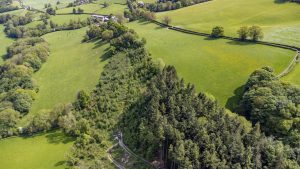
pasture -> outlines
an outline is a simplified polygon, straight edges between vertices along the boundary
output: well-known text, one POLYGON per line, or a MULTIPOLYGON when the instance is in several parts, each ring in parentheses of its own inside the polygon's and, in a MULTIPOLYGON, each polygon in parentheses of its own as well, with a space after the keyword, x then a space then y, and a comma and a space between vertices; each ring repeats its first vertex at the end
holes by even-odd
MULTIPOLYGON (((112 4, 105 8, 102 3, 98 3, 100 4, 86 4, 75 7, 74 8, 76 9, 80 8, 84 10, 85 13, 105 14, 107 15, 111 14, 115 14, 120 13, 122 14, 125 8, 128 6, 120 4, 116 4, 112 3, 112 4)), ((73 7, 68 7, 70 8, 64 8, 57 11, 57 14, 72 13, 73 9, 73 7)))
POLYGON ((1 140, 0 141, 0 164, 1 168, 6 169, 61 169, 65 168, 65 155, 71 147, 73 143, 73 139, 64 135, 64 134, 59 131, 56 131, 43 134, 39 134, 35 136, 31 137, 17 137, 1 140))
POLYGON ((50 45, 51 53, 47 61, 38 72, 34 74, 34 78, 39 86, 39 92, 36 99, 33 104, 31 111, 31 113, 38 113, 42 109, 50 109, 57 104, 62 104, 71 102, 75 100, 76 95, 79 90, 91 91, 96 85, 103 67, 106 63, 104 58, 102 56, 108 46, 98 42, 84 43, 81 42, 86 31, 86 28, 70 31, 62 31, 48 34, 43 36, 50 45))
POLYGON ((172 11, 157 13, 157 20, 161 20, 164 16, 169 15, 172 19, 172 25, 193 30, 210 33, 212 28, 216 26, 220 26, 224 27, 225 35, 233 36, 237 36, 236 33, 241 26, 248 26, 257 25, 263 28, 264 35, 264 41, 277 42, 294 45, 300 45, 300 25, 299 21, 300 15, 300 5, 296 3, 283 2, 279 0, 213 0, 212 1, 172 11))
POLYGON ((225 105, 228 99, 231 98, 231 102, 235 100, 232 98, 240 88, 247 80, 250 74, 256 69, 265 66, 270 66, 274 68, 277 73, 281 71, 287 66, 294 55, 294 51, 285 50, 278 48, 248 43, 237 42, 223 39, 213 40, 198 36, 185 34, 163 28, 153 24, 133 22, 126 25, 136 30, 141 37, 144 37, 148 40, 146 45, 154 60, 163 60, 166 64, 175 66, 179 75, 185 79, 188 82, 195 84, 197 91, 201 91, 209 93, 215 96, 222 105, 225 105))
POLYGON ((49 3, 54 7, 62 8, 63 7, 67 6, 68 3, 73 2, 73 0, 59 0, 60 4, 58 6, 57 4, 57 0, 23 0, 24 5, 29 6, 36 9, 44 9, 44 5, 49 3))
POLYGON ((298 85, 300 86, 300 64, 298 63, 294 69, 286 76, 283 78, 285 80, 298 85))
POLYGON ((4 63, 3 62, 3 58, 2 60, 3 55, 7 54, 6 53, 6 48, 12 44, 14 40, 10 38, 8 38, 4 32, 4 26, 2 25, 0 25, 0 43, 1 41, 0 50, 0 64, 4 63))

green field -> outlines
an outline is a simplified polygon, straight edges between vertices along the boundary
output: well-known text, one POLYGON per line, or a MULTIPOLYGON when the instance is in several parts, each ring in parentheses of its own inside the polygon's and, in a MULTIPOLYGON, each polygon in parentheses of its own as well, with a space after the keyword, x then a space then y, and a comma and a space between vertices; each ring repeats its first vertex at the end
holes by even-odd
POLYGON ((4 63, 3 62, 2 56, 6 54, 6 49, 9 45, 10 47, 11 42, 12 44, 14 40, 5 36, 7 35, 3 32, 4 30, 4 26, 2 25, 0 25, 0 43, 1 41, 0 50, 0 64, 4 63))
POLYGON ((44 38, 49 42, 51 53, 47 61, 40 70, 34 76, 40 89, 36 99, 33 104, 31 111, 32 113, 36 113, 42 109, 50 109, 57 104, 60 104, 72 102, 75 98, 77 92, 82 89, 89 91, 93 89, 96 85, 103 67, 106 63, 102 57, 104 51, 108 46, 96 42, 92 43, 81 43, 86 30, 86 28, 72 31, 64 31, 52 33, 45 35, 44 38))
POLYGON ((283 78, 285 80, 291 82, 300 86, 300 63, 298 63, 294 69, 286 76, 283 78))
POLYGON ((235 95, 234 91, 245 83, 250 75, 254 70, 263 66, 272 66, 277 73, 283 70, 289 63, 295 53, 292 51, 260 45, 241 43, 222 39, 216 40, 207 40, 206 38, 198 36, 185 34, 159 27, 153 24, 141 23, 134 22, 128 24, 129 27, 135 29, 141 37, 145 37, 147 40, 147 46, 154 59, 161 59, 167 64, 175 66, 179 75, 185 79, 188 82, 195 84, 198 91, 204 91, 212 94, 219 100, 222 105, 226 105, 227 99, 235 95))
POLYGON ((223 26, 225 30, 225 35, 235 36, 238 28, 242 26, 246 26, 257 25, 262 27, 265 35, 264 40, 269 41, 295 45, 300 46, 300 25, 299 21, 300 15, 300 5, 296 3, 281 3, 275 0, 214 0, 212 1, 176 10, 157 14, 158 20, 167 15, 172 18, 172 25, 189 29, 210 33, 212 28, 215 26, 223 26))
MULTIPOLYGON (((81 5, 77 7, 75 7, 75 9, 79 8, 79 7, 84 10, 85 13, 90 13, 103 14, 107 14, 107 15, 111 14, 115 14, 119 13, 123 14, 124 9, 128 7, 126 5, 116 4, 112 4, 105 8, 103 7, 102 3, 98 3, 100 4, 89 4, 81 5)), ((69 7, 71 8, 64 8, 57 11, 57 14, 68 13, 72 13, 73 9, 73 7, 69 7)))
POLYGON ((72 145, 74 139, 67 137, 60 132, 57 131, 44 134, 40 134, 33 137, 17 137, 6 139, 0 141, 0 168, 7 169, 61 169, 65 168, 65 152, 66 154, 72 145))
POLYGON ((44 5, 49 3, 54 7, 56 7, 61 8, 65 6, 69 3, 75 1, 73 0, 59 0, 61 4, 57 5, 56 4, 58 0, 23 0, 24 5, 30 6, 37 9, 44 9, 44 5))

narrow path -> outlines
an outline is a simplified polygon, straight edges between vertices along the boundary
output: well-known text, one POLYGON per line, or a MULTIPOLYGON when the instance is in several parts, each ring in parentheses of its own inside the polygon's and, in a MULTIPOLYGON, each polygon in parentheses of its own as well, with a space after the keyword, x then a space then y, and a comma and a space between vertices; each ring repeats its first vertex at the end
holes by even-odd
POLYGON ((114 138, 119 142, 107 150, 108 158, 112 163, 114 163, 115 166, 120 169, 125 169, 125 167, 112 158, 111 154, 111 150, 115 147, 119 145, 121 148, 129 154, 134 157, 141 160, 142 161, 148 165, 152 168, 158 169, 156 168, 158 167, 153 166, 152 163, 151 163, 145 159, 136 154, 132 151, 124 144, 123 139, 123 134, 121 132, 114 138))
POLYGON ((125 169, 125 167, 120 164, 120 163, 113 159, 111 155, 111 151, 114 147, 118 146, 118 143, 114 145, 107 150, 107 155, 109 160, 119 169, 125 169))
POLYGON ((291 72, 296 65, 300 58, 300 52, 299 50, 297 51, 295 56, 286 69, 285 69, 279 74, 276 76, 279 78, 286 76, 289 72, 291 72))

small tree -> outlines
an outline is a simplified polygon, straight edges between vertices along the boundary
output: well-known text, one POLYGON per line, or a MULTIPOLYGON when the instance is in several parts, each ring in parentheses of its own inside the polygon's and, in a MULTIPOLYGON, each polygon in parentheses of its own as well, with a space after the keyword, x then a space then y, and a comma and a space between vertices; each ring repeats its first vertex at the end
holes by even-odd
POLYGON ((84 13, 84 10, 80 8, 78 8, 77 11, 77 13, 82 14, 80 13, 84 13))
POLYGON ((249 32, 249 30, 247 26, 244 26, 240 27, 240 28, 237 32, 237 33, 239 37, 239 39, 243 41, 247 39, 249 32))
POLYGON ((124 15, 119 13, 115 15, 118 23, 122 24, 123 22, 124 24, 125 18, 126 17, 122 16, 124 15))
POLYGON ((56 15, 56 13, 55 8, 54 10, 51 6, 50 8, 48 8, 47 7, 46 12, 51 15, 56 15))
POLYGON ((76 14, 76 10, 77 9, 73 8, 72 13, 75 14, 76 14))
POLYGON ((105 1, 103 5, 105 9, 106 8, 109 6, 109 3, 105 1))
POLYGON ((103 31, 101 35, 103 40, 111 40, 109 39, 113 38, 113 31, 109 30, 104 30, 106 31, 103 31))
POLYGON ((218 37, 224 36, 224 28, 220 26, 217 26, 213 28, 211 33, 211 37, 216 38, 220 38, 218 37))
POLYGON ((167 25, 169 25, 171 22, 172 21, 170 17, 169 16, 165 16, 162 20, 163 23, 167 25))
POLYGON ((249 34, 250 38, 254 41, 256 41, 263 38, 263 34, 262 29, 258 26, 251 26, 249 29, 249 34))

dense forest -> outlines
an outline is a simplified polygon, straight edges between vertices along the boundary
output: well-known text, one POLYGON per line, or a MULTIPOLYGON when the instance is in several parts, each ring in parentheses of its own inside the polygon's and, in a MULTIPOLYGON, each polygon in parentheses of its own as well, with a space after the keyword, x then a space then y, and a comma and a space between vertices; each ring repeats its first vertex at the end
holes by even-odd
POLYGON ((299 153, 298 149, 293 149, 276 140, 271 137, 266 137, 260 130, 260 126, 258 123, 252 128, 245 119, 231 113, 218 105, 216 101, 202 93, 196 94, 193 86, 189 84, 186 87, 183 80, 178 78, 175 68, 169 66, 153 79, 143 97, 134 105, 129 110, 124 116, 120 127, 124 130, 125 141, 133 149, 144 155, 148 159, 154 159, 159 157, 169 168, 299 168, 299 153))
POLYGON ((276 77, 272 68, 266 67, 255 71, 252 73, 247 83, 246 83, 244 92, 242 98, 240 102, 240 114, 244 115, 255 124, 258 122, 262 125, 262 129, 267 135, 271 135, 293 146, 298 147, 300 146, 300 137, 299 133, 300 121, 300 88, 291 84, 280 81, 278 77, 276 77))

